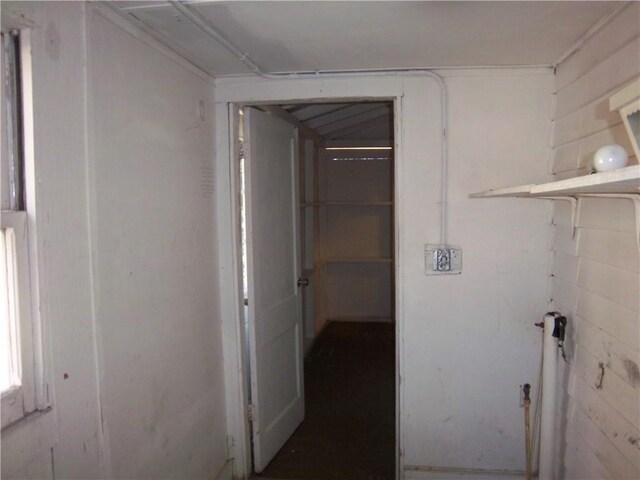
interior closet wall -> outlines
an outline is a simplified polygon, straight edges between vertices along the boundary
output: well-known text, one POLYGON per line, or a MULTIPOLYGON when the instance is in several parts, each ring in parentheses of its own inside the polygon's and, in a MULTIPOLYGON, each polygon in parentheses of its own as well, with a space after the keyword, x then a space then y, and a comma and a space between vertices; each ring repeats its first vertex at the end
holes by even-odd
POLYGON ((325 320, 342 321, 391 321, 393 317, 393 246, 392 242, 393 234, 393 155, 391 150, 324 150, 321 155, 320 184, 319 197, 322 204, 320 226, 320 261, 325 277, 323 294, 326 305, 325 320))
POLYGON ((308 286, 302 289, 304 348, 306 354, 322 326, 316 324, 317 313, 320 307, 316 301, 316 287, 318 280, 318 276, 315 264, 317 237, 318 211, 314 206, 314 199, 316 194, 318 159, 320 147, 320 140, 299 129, 298 133, 299 139, 298 143, 299 149, 299 176, 300 214, 301 251, 302 277, 308 280, 308 286))
MULTIPOLYGON (((639 260, 635 237, 634 207, 630 200, 585 198, 580 201, 576 237, 572 238, 571 210, 567 202, 555 202, 553 221, 554 234, 552 246, 553 264, 550 281, 553 307, 569 317, 570 362, 562 364, 563 370, 558 391, 558 462, 556 466, 560 478, 575 479, 593 478, 614 479, 640 478, 640 375, 638 367, 640 338, 639 260), (597 387, 601 374, 600 364, 604 369, 601 388, 597 387)), ((558 66, 555 84, 556 106, 554 125, 552 173, 559 179, 586 174, 595 150, 608 143, 619 143, 632 153, 629 140, 617 111, 610 112, 608 98, 615 91, 640 74, 640 4, 633 2, 617 15, 614 20, 558 66)))

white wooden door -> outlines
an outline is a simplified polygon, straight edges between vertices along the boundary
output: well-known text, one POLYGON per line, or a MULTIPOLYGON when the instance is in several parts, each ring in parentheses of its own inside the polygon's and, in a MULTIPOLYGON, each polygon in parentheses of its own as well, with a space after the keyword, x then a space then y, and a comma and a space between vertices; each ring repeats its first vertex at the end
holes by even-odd
POLYGON ((299 231, 297 136, 295 128, 285 121, 251 108, 244 108, 244 138, 245 144, 248 296, 254 470, 259 473, 264 469, 302 421, 304 417, 301 293, 297 283, 300 276, 299 231))

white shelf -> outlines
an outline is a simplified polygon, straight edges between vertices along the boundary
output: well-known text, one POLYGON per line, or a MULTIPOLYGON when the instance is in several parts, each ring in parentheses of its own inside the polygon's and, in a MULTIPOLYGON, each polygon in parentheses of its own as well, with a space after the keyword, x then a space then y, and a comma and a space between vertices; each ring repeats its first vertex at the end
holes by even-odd
POLYGON ((490 190, 469 195, 470 198, 487 198, 510 197, 535 198, 539 197, 566 196, 597 194, 640 194, 640 164, 620 169, 572 178, 559 181, 541 184, 534 184, 503 188, 490 190))
POLYGON ((326 206, 390 206, 394 203, 390 201, 328 201, 326 202, 310 202, 301 204, 304 206, 311 206, 315 207, 326 206))
POLYGON ((388 257, 351 257, 349 258, 327 258, 321 260, 327 263, 392 263, 392 259, 388 257))
POLYGON ((531 189, 537 185, 534 184, 530 184, 513 187, 509 187, 496 189, 475 193, 469 195, 470 198, 487 198, 510 197, 531 197, 531 189))

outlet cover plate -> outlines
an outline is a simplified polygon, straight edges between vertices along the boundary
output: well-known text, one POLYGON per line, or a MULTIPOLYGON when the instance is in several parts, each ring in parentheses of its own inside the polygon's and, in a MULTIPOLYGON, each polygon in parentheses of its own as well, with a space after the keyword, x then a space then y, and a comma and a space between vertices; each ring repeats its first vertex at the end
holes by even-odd
POLYGON ((454 275, 461 274, 462 268, 462 250, 460 246, 454 245, 425 244, 425 275, 454 275))

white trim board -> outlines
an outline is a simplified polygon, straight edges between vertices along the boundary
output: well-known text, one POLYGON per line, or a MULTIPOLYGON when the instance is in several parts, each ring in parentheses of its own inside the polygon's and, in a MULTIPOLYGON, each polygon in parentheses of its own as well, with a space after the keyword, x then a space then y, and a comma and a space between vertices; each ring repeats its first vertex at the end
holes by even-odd
MULTIPOLYGON (((409 465, 405 467, 404 480, 447 480, 462 479, 485 480, 520 480, 525 478, 525 472, 504 470, 491 470, 464 468, 432 467, 423 466, 409 465)), ((532 478, 538 478, 538 475, 534 473, 532 478)))
MULTIPOLYGON (((457 479, 490 480, 520 480, 525 479, 525 475, 504 475, 496 476, 496 474, 490 473, 462 473, 430 471, 405 471, 404 480, 453 480, 457 479)), ((537 479, 537 475, 532 478, 537 479)))

